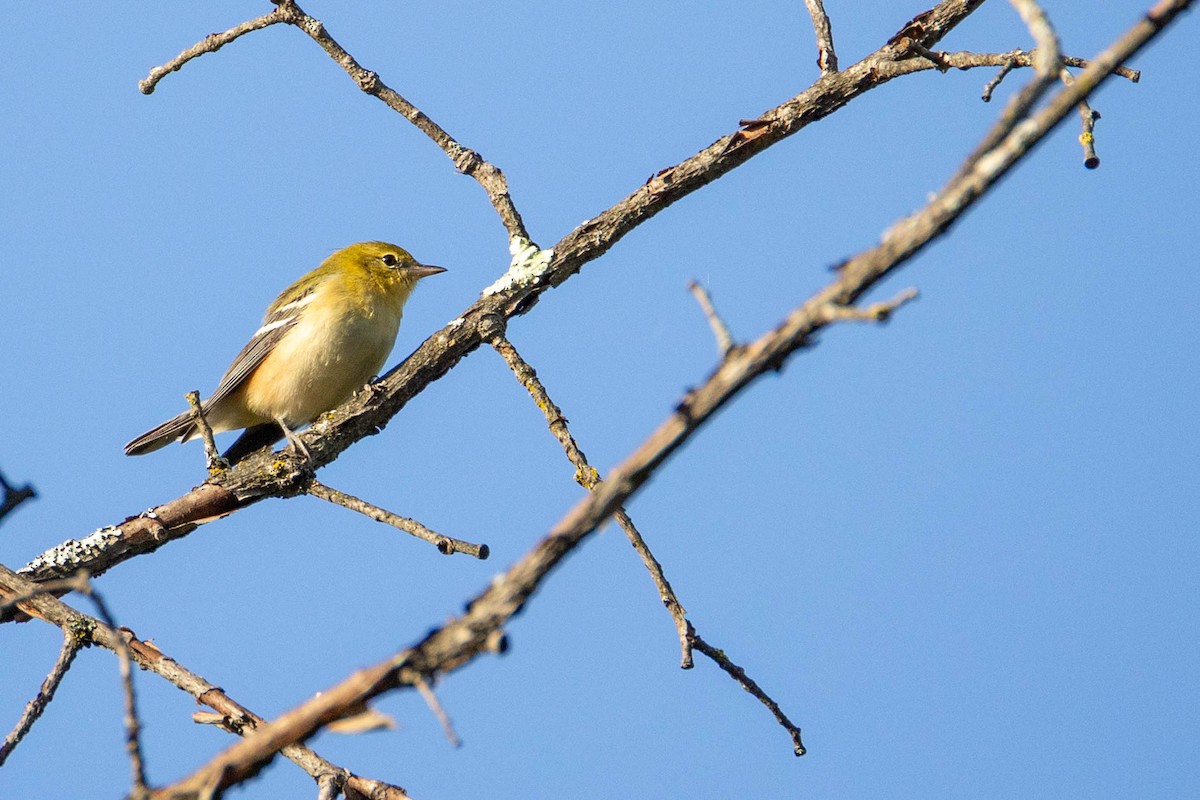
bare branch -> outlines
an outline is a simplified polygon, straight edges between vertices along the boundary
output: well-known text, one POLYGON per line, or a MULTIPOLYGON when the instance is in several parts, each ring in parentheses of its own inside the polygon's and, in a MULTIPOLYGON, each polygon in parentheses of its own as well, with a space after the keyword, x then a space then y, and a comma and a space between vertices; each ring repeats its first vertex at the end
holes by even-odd
POLYGON ((285 14, 281 8, 277 8, 271 12, 255 19, 247 21, 224 32, 211 34, 163 65, 151 69, 147 78, 139 82, 139 90, 144 94, 151 95, 160 80, 168 74, 179 70, 189 61, 207 53, 215 52, 225 45, 248 33, 285 21, 285 14))
POLYGON ((560 409, 549 397, 547 391, 535 371, 523 358, 501 331, 493 334, 489 342, 510 368, 519 382, 529 393, 545 417, 550 431, 562 447, 569 461, 576 469, 574 478, 583 488, 591 490, 599 480, 599 476, 589 463, 570 432, 567 420, 560 409))
POLYGON ((800 728, 794 725, 774 700, 770 697, 745 673, 744 669, 730 661, 723 651, 712 647, 698 635, 692 635, 692 643, 695 649, 703 653, 711 659, 749 693, 770 710, 778 722, 792 737, 794 753, 797 757, 805 755, 807 751, 802 741, 800 728))
POLYGON ((96 608, 98 615, 115 634, 116 651, 118 658, 119 671, 124 691, 124 722, 126 734, 126 750, 130 761, 132 784, 131 797, 137 800, 148 795, 144 761, 140 744, 140 731, 141 727, 136 708, 136 696, 134 690, 130 665, 131 661, 128 638, 133 634, 129 631, 118 628, 102 597, 94 588, 89 580, 82 593, 89 596, 96 608))
POLYGON ((458 171, 473 178, 483 187, 511 238, 530 238, 508 191, 506 178, 499 169, 485 160, 476 152, 459 144, 448 133, 401 95, 383 83, 377 74, 364 68, 330 36, 321 21, 309 16, 293 0, 271 0, 278 6, 270 13, 246 22, 219 34, 212 34, 167 63, 151 70, 149 76, 138 84, 143 94, 151 94, 164 76, 179 69, 191 60, 206 53, 216 52, 223 46, 247 33, 279 23, 290 24, 308 35, 338 63, 364 92, 376 97, 407 119, 437 144, 450 158, 458 171))
MULTIPOLYGON (((33 584, 0 564, 0 596, 6 596, 6 603, 20 603, 29 614, 73 633, 85 643, 90 642, 116 652, 123 641, 140 668, 155 673, 220 714, 220 727, 239 736, 247 736, 266 721, 228 696, 224 691, 169 657, 149 641, 140 640, 128 633, 121 634, 100 620, 80 613, 56 598, 50 593, 74 588, 80 576, 47 584, 33 584)), ((361 796, 381 800, 411 800, 403 789, 387 783, 351 774, 321 757, 306 746, 296 744, 283 748, 279 753, 295 763, 316 780, 323 775, 332 773, 349 775, 345 783, 361 796)))
POLYGON ((208 472, 211 477, 229 467, 229 462, 221 457, 214 441, 212 429, 208 422, 203 409, 198 391, 189 391, 185 396, 191 408, 194 421, 201 434, 206 456, 206 467, 208 472))
MULTIPOLYGON (((1077 108, 1081 120, 1082 130, 1079 140, 1084 151, 1084 166, 1088 169, 1096 169, 1100 164, 1100 160, 1096 152, 1094 130, 1095 122, 1100 119, 1100 114, 1092 109, 1086 98, 1078 104, 1077 108)), ((1064 67, 1061 72, 1061 79, 1065 85, 1070 86, 1074 83, 1074 79, 1070 72, 1064 67)))
POLYGON ((1096 169, 1100 164, 1100 159, 1095 148, 1094 124, 1101 118, 1099 112, 1095 111, 1084 101, 1079 104, 1078 108, 1081 119, 1082 129, 1079 139, 1084 151, 1084 166, 1088 169, 1096 169))
MULTIPOLYGON (((198 785, 215 787, 239 778, 257 768, 270 752, 315 730, 338 703, 359 695, 374 695, 393 685, 414 685, 423 675, 461 667, 483 649, 480 641, 493 642, 499 630, 561 558, 636 491, 646 478, 721 405, 761 374, 775 368, 823 326, 837 319, 866 319, 869 310, 854 310, 853 303, 886 275, 946 230, 1066 113, 1061 103, 1078 104, 1116 65, 1101 56, 1073 87, 1068 87, 1038 114, 1029 114, 1046 87, 1029 91, 1043 81, 1048 69, 1063 62, 1056 56, 1038 60, 1038 79, 1016 98, 1002 121, 943 191, 923 210, 893 227, 879 246, 848 262, 838 280, 793 312, 779 329, 766 335, 720 368, 698 392, 689 393, 675 415, 551 532, 539 547, 484 593, 463 617, 435 632, 415 648, 389 660, 381 672, 363 671, 349 688, 305 706, 268 727, 236 754, 240 760, 224 760, 198 785)), ((610 230, 591 229, 593 246, 586 256, 558 249, 552 268, 544 277, 554 286, 611 245, 642 220, 668 205, 650 198, 637 221, 622 219, 610 230)), ((763 122, 764 133, 752 139, 734 134, 719 143, 718 158, 742 161, 810 121, 793 119, 779 127, 779 116, 763 122)), ((1128 58, 1162 29, 1190 0, 1161 0, 1118 46, 1113 57, 1128 58)), ((269 494, 303 490, 255 475, 256 482, 240 483, 245 472, 220 488, 228 494, 212 505, 233 510, 269 494)), ((717 170, 696 172, 695 184, 671 184, 677 176, 670 169, 656 176, 658 197, 672 195, 671 201, 718 177, 717 170)), ((502 305, 484 305, 482 313, 521 314, 543 291, 521 286, 502 297, 502 305)), ((467 331, 466 351, 459 353, 443 341, 434 366, 447 369, 478 344, 479 331, 467 319, 456 324, 467 331)), ((386 400, 362 416, 378 428, 408 399, 392 383, 386 400)), ((1028 13, 1042 52, 1047 49, 1035 13, 1028 13)), ((419 389, 438 377, 432 370, 412 379, 419 389)), ((321 454, 328 464, 343 445, 336 442, 321 454)), ((194 517, 180 522, 180 527, 205 521, 194 517)), ((1019 8, 1036 9, 1032 3, 1013 2, 1019 8)), ((931 42, 922 37, 918 45, 927 50, 931 42)))
MULTIPOLYGON (((114 633, 112 650, 117 654, 124 695, 124 721, 126 733, 126 749, 131 763, 132 783, 131 797, 140 798, 147 794, 144 763, 139 740, 140 723, 136 711, 136 700, 130 667, 130 652, 123 634, 119 631, 102 597, 94 588, 86 570, 81 570, 70 578, 33 585, 21 581, 20 589, 11 584, 0 583, 0 588, 7 597, 0 607, 1 612, 59 593, 77 591, 89 597, 103 622, 114 633)), ((72 629, 63 624, 63 631, 74 638, 91 629, 86 624, 72 629)), ((9 577, 20 579, 1 565, 0 578, 9 577)), ((81 639, 78 646, 85 644, 87 639, 81 639)))
MULTIPOLYGON (((601 482, 598 473, 588 462, 569 430, 567 421, 560 409, 549 397, 547 391, 534 370, 523 358, 502 332, 494 332, 489 342, 504 359, 521 385, 525 387, 545 417, 550 430, 562 447, 569 461, 575 468, 574 479, 585 489, 592 492, 601 482)), ((651 576, 661 600, 671 616, 676 627, 681 649, 681 667, 688 670, 693 666, 690 638, 691 627, 686 618, 686 611, 676 595, 661 565, 653 554, 625 509, 621 507, 614 512, 614 517, 651 576)))
POLYGON ((855 321, 886 322, 897 309, 919 297, 917 290, 911 288, 903 291, 891 300, 875 303, 865 307, 861 307, 832 304, 826 306, 824 312, 829 321, 855 321))
POLYGON ((981 98, 984 102, 990 102, 993 94, 995 90, 1009 73, 1018 65, 1017 56, 1020 51, 1012 51, 1000 66, 1000 68, 996 74, 985 86, 982 93, 981 98))
POLYGON ((318 788, 319 788, 317 800, 335 800, 342 792, 345 780, 345 776, 339 773, 326 773, 318 778, 318 788))
POLYGON ((452 746, 456 748, 460 747, 462 743, 458 736, 448 715, 426 680, 420 676, 415 676, 414 685, 438 720, 446 737, 452 746))
MULTIPOLYGON (((88 573, 81 569, 78 573, 68 578, 47 581, 36 584, 29 584, 21 593, 11 593, 0 605, 0 612, 6 612, 28 601, 44 595, 56 595, 65 594, 72 591, 82 591, 88 581, 88 573)), ((5 569, 0 565, 0 570, 5 569)))
POLYGON ((734 349, 736 345, 728 327, 716 311, 709 293, 705 287, 695 280, 691 280, 688 284, 689 289, 696 299, 707 319, 716 339, 720 355, 724 358, 734 349))
POLYGON ((58 657, 50 672, 42 683, 38 693, 27 705, 18 722, 0 745, 0 767, 4 764, 8 757, 40 717, 53 698, 58 687, 77 654, 84 644, 84 640, 80 639, 69 629, 63 629, 64 640, 58 657))
POLYGON ((502 171, 487 161, 477 152, 461 145, 447 132, 414 105, 382 81, 377 74, 364 68, 334 40, 320 21, 308 15, 292 0, 279 0, 278 11, 284 16, 285 21, 301 30, 311 38, 352 78, 362 91, 377 98, 410 121, 448 155, 459 171, 473 178, 483 187, 499 216, 511 239, 531 239, 509 193, 506 179, 502 171))
MULTIPOLYGON (((790 354, 811 342, 814 334, 839 318, 862 318, 863 313, 841 314, 830 310, 851 303, 944 232, 1120 63, 1135 54, 1189 4, 1191 0, 1165 0, 1102 54, 1078 78, 1074 86, 1065 88, 1040 111, 1019 121, 1013 115, 1014 107, 1030 107, 1032 94, 1026 86, 983 140, 995 143, 988 151, 975 150, 965 166, 922 210, 891 227, 880 244, 848 260, 840 269, 838 278, 792 312, 784 322, 722 362, 705 383, 687 394, 674 413, 553 528, 541 543, 472 601, 465 614, 436 630, 415 647, 364 670, 276 720, 259 737, 235 745, 185 781, 179 788, 233 784, 256 772, 280 746, 308 736, 347 707, 365 701, 396 686, 411 685, 415 677, 457 669, 477 656, 527 600, 555 566, 643 485, 650 476, 720 408, 764 373, 777 369, 790 354)), ((1032 86, 1039 86, 1046 78, 1040 71, 1032 86)), ((1046 58, 1040 68, 1057 60, 1046 58)))
POLYGON ((474 544, 440 534, 428 528, 416 520, 400 516, 348 494, 344 493, 313 480, 307 488, 309 494, 362 514, 372 519, 389 525, 435 545, 440 552, 446 555, 457 553, 465 553, 481 560, 486 560, 491 552, 486 544, 474 544))
POLYGON ((817 63, 823 75, 834 73, 838 72, 838 63, 833 43, 831 23, 821 0, 804 0, 812 20, 818 48, 818 58, 817 63))

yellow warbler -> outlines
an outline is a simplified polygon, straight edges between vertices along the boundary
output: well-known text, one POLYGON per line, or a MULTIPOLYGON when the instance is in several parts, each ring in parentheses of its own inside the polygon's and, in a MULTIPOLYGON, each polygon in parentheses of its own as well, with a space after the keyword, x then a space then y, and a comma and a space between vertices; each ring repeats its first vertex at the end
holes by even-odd
MULTIPOLYGON (((305 451, 292 429, 313 421, 316 417, 342 403, 380 371, 395 342, 405 302, 420 278, 446 271, 441 267, 420 264, 400 246, 382 242, 361 242, 338 251, 282 292, 267 310, 263 322, 227 370, 214 393, 202 403, 204 417, 215 432, 247 428, 226 454, 232 460, 280 438, 279 431, 299 450, 305 451)), ((156 450, 175 440, 187 441, 200 435, 190 410, 152 429, 125 445, 126 455, 139 455, 156 450)))

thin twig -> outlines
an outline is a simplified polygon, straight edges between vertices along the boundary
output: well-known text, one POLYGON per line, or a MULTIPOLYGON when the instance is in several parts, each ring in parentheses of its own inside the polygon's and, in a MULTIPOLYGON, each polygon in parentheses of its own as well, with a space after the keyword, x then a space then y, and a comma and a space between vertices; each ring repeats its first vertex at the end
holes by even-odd
POLYGON ((736 347, 734 340, 728 327, 716 311, 711 299, 710 294, 705 287, 696 280, 691 280, 688 284, 689 289, 696 299, 707 319, 717 341, 718 349, 723 359, 736 347))
POLYGON ((510 240, 518 238, 529 240, 529 235, 509 193, 507 181, 501 170, 487 161, 477 152, 461 145, 445 130, 414 105, 382 81, 377 73, 363 68, 328 32, 322 22, 308 15, 292 0, 273 0, 279 2, 278 11, 284 16, 285 21, 303 31, 315 42, 352 78, 362 91, 377 98, 410 121, 448 155, 459 171, 475 179, 485 191, 508 233, 510 240))
POLYGON ((697 635, 693 635, 692 642, 694 647, 712 660, 749 693, 769 709, 779 723, 791 735, 795 756, 804 756, 807 751, 801 740, 801 730, 793 724, 775 701, 770 697, 745 673, 744 669, 730 661, 721 649, 714 648, 697 635))
POLYGON ((829 321, 853 321, 886 322, 894 312, 904 305, 916 299, 919 295, 918 291, 912 287, 903 291, 890 300, 879 302, 863 307, 831 303, 826 307, 825 312, 829 321))
POLYGON ((984 87, 981 98, 984 102, 990 102, 994 92, 1009 73, 1018 66, 1018 57, 1019 51, 1013 51, 1008 59, 1003 62, 996 74, 984 87))
POLYGON ((30 484, 18 487, 14 486, 7 481, 2 473, 0 473, 0 488, 3 492, 3 496, 0 500, 0 521, 6 516, 25 501, 36 498, 36 492, 30 484))
MULTIPOLYGON (((525 387, 545 417, 550 430, 559 442, 575 471, 574 477, 577 483, 590 492, 595 490, 601 483, 601 479, 577 444, 560 409, 549 397, 547 391, 534 370, 499 329, 493 333, 490 343, 503 358, 521 385, 525 387)), ((681 653, 681 669, 691 669, 693 662, 689 634, 692 628, 686 617, 686 610, 675 593, 661 566, 625 509, 621 507, 614 512, 614 517, 652 578, 662 603, 671 616, 677 630, 681 653)))
POLYGON ((1094 130, 1095 122, 1101 118, 1099 112, 1092 110, 1085 100, 1078 107, 1081 118, 1082 130, 1079 139, 1084 151, 1084 166, 1088 169, 1097 169, 1101 162, 1095 148, 1095 139, 1094 130))
POLYGON ((900 41, 909 51, 918 55, 929 61, 939 72, 946 73, 954 66, 948 58, 946 53, 942 51, 933 51, 916 41, 906 37, 900 41))
POLYGON ((318 779, 318 785, 319 789, 317 800, 335 800, 343 791, 343 787, 345 783, 346 777, 343 773, 337 773, 332 772, 321 775, 318 779))
MULTIPOLYGON (((901 44, 911 53, 929 63, 923 69, 935 69, 944 72, 951 68, 963 71, 986 67, 1000 67, 1000 73, 991 80, 985 88, 983 100, 989 101, 994 90, 1009 72, 1018 67, 1026 68, 1034 66, 1037 58, 1037 49, 1028 50, 1016 49, 1007 52, 987 53, 968 51, 947 52, 930 50, 911 40, 902 40, 901 44)), ((1140 81, 1140 71, 1120 65, 1112 72, 1135 83, 1140 81)), ((1078 57, 1062 56, 1063 65, 1078 68, 1086 68, 1091 62, 1087 59, 1078 57)), ((912 66, 912 62, 920 60, 911 58, 898 63, 912 66)))
POLYGON ((818 50, 818 56, 817 63, 823 75, 832 74, 838 72, 838 62, 834 47, 830 20, 823 6, 822 0, 805 0, 806 5, 812 19, 818 50))
POLYGON ((207 420, 198 391, 189 391, 185 396, 191 408, 193 419, 201 434, 206 458, 206 466, 210 476, 229 467, 229 463, 222 459, 215 444, 213 431, 207 420))
POLYGON ((126 734, 126 750, 130 761, 132 785, 131 797, 135 800, 148 796, 144 760, 140 744, 140 721, 137 713, 136 702, 131 670, 131 657, 127 639, 133 634, 118 627, 101 595, 97 592, 89 579, 81 592, 91 599, 101 620, 116 633, 118 665, 124 691, 124 722, 126 734))
POLYGON ((188 62, 201 55, 217 51, 223 46, 247 33, 279 23, 287 23, 303 31, 327 52, 347 73, 365 93, 376 97, 407 119, 437 144, 450 158, 460 172, 474 178, 484 189, 497 212, 511 239, 519 237, 530 239, 508 190, 507 181, 501 170, 485 160, 475 151, 460 145, 443 129, 406 99, 385 84, 376 73, 365 69, 329 35, 322 22, 308 15, 292 0, 272 0, 277 6, 272 12, 234 27, 222 33, 210 35, 162 66, 153 68, 148 77, 139 83, 139 89, 145 94, 150 94, 165 75, 178 70, 188 62))
POLYGON ((462 743, 455 730, 451 720, 432 689, 424 677, 418 675, 414 679, 414 685, 439 722, 447 739, 454 748, 459 748, 462 743))
POLYGON ((463 553, 485 561, 490 555, 489 545, 472 543, 446 536, 430 529, 416 520, 400 516, 353 496, 327 486, 313 479, 306 490, 311 495, 362 514, 376 521, 384 523, 431 543, 443 554, 463 553))
POLYGON ((139 82, 138 87, 143 94, 151 94, 160 80, 168 74, 178 70, 188 62, 204 54, 215 52, 225 45, 245 34, 281 22, 285 22, 285 14, 279 7, 271 12, 255 19, 240 24, 222 33, 211 34, 161 66, 151 69, 147 78, 139 82))
MULTIPOLYGON (((1093 110, 1086 99, 1079 103, 1077 107, 1081 121, 1082 129, 1079 139, 1084 151, 1084 166, 1088 169, 1095 169, 1101 164, 1095 148, 1094 126, 1096 121, 1100 119, 1100 113, 1093 110)), ((1067 87, 1074 85, 1074 78, 1065 66, 1061 72, 1061 79, 1067 87)))
POLYGON ((8 757, 40 717, 53 698, 58 687, 70 666, 86 640, 79 638, 70 630, 64 628, 63 633, 64 640, 57 659, 52 669, 42 683, 38 693, 27 705, 18 722, 0 745, 0 767, 4 764, 8 757))

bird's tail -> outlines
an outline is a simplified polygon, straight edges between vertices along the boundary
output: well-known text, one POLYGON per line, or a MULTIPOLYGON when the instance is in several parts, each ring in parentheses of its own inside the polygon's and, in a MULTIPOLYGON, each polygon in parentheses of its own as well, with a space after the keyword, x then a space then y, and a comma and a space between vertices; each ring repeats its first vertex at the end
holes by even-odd
POLYGON ((155 451, 174 441, 185 441, 193 436, 196 430, 193 412, 189 411, 177 416, 140 435, 125 445, 124 449, 125 455, 140 455, 155 451))

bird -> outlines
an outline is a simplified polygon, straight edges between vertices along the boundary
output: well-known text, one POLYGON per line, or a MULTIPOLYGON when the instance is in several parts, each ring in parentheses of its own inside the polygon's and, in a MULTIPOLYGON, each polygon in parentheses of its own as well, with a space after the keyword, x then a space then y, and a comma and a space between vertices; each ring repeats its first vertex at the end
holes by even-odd
MULTIPOLYGON (((405 303, 420 279, 446 271, 443 267, 422 264, 400 246, 380 241, 365 241, 338 250, 282 292, 268 308, 261 325, 226 370, 215 391, 201 403, 202 414, 214 433, 246 429, 223 456, 231 463, 283 437, 307 457, 309 453, 294 431, 350 398, 380 371, 395 342, 405 303)), ((201 436, 193 412, 187 411, 134 438, 124 446, 126 456, 151 453, 174 441, 185 442, 201 436)))

